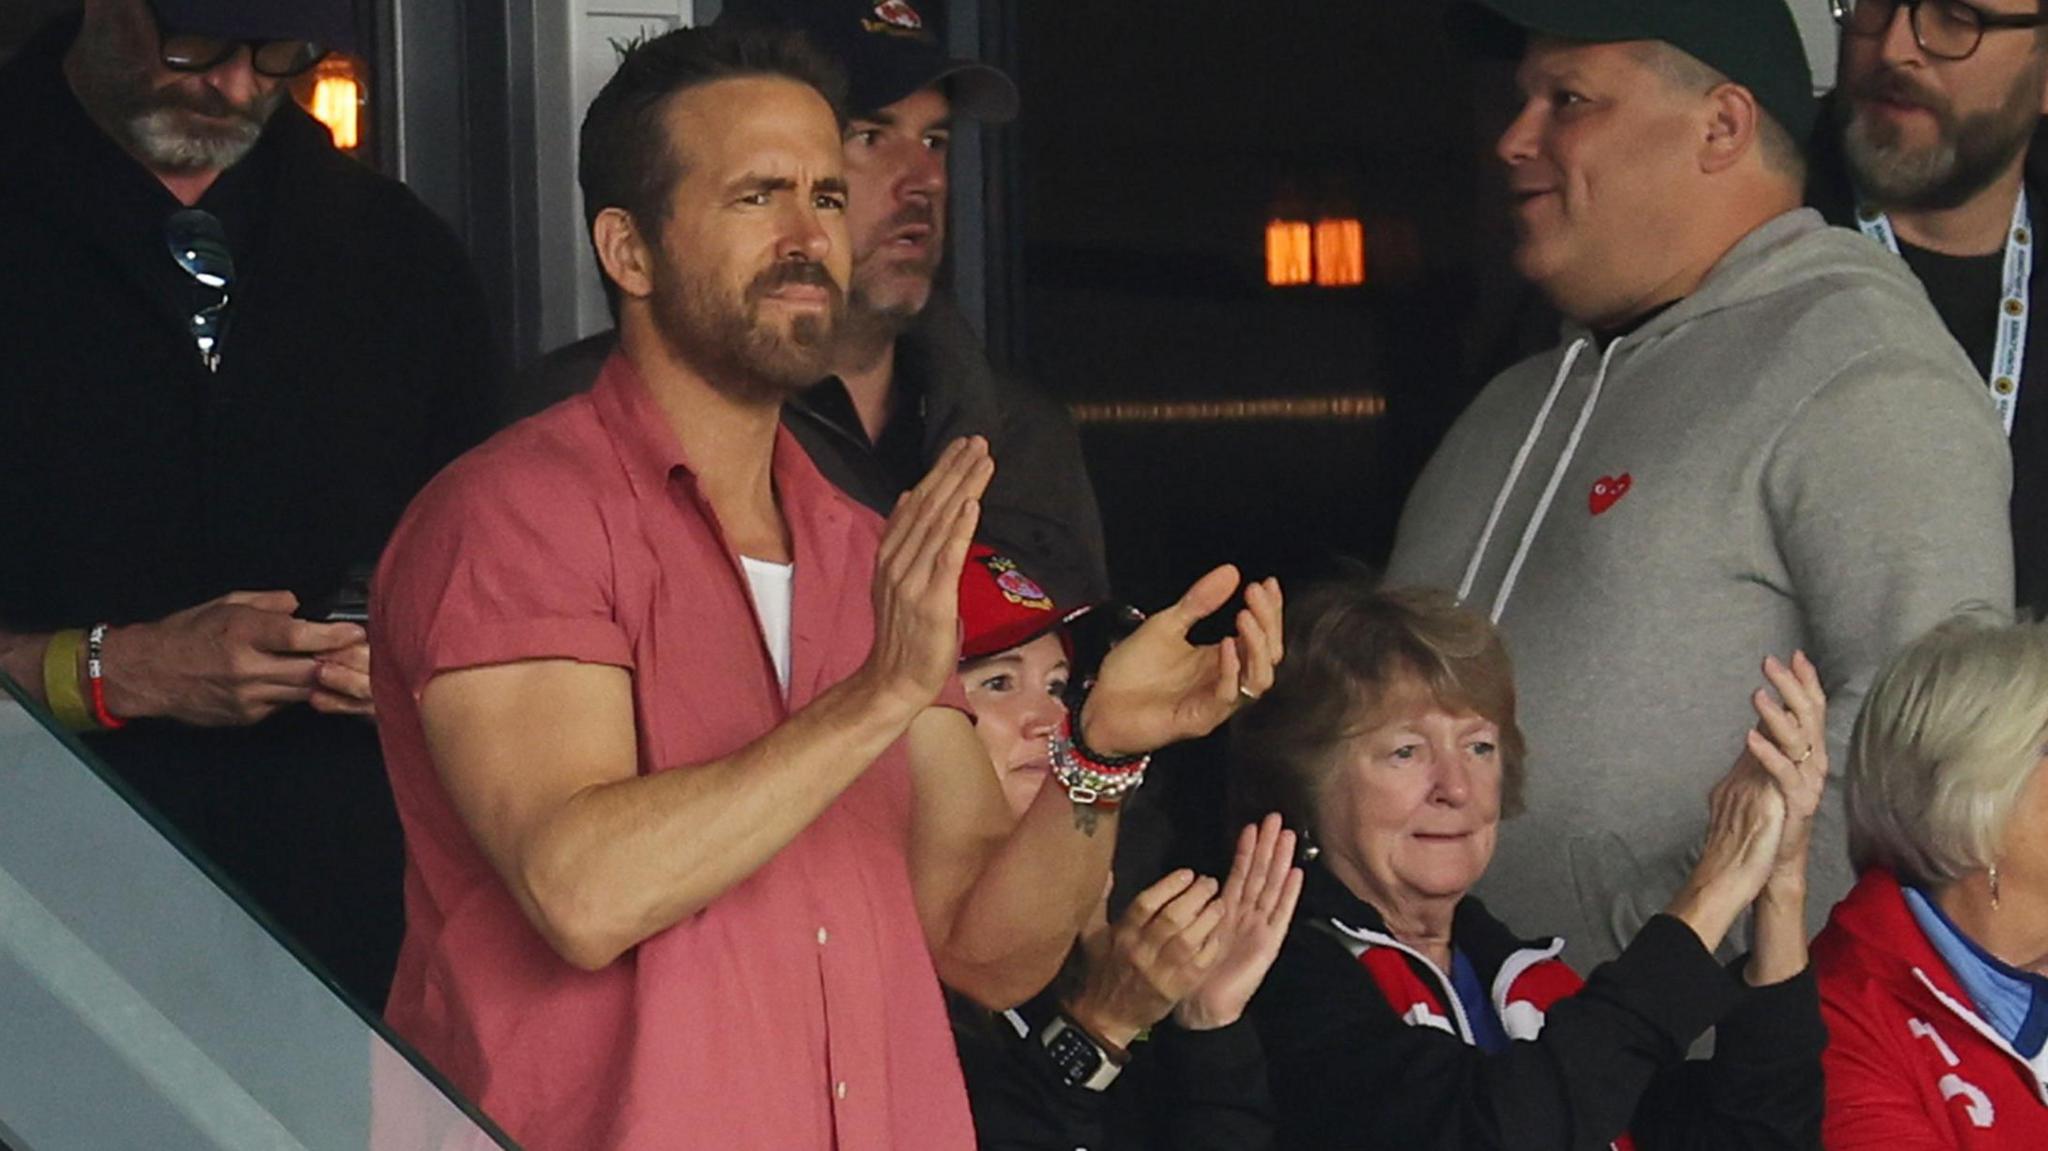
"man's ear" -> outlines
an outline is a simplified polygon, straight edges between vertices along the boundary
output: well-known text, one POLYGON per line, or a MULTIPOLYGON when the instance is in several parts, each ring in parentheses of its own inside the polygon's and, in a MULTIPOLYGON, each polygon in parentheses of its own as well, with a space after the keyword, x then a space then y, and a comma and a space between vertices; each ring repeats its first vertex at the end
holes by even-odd
POLYGON ((1732 166, 1758 145, 1761 112, 1752 93, 1740 85, 1731 82, 1719 85, 1707 94, 1706 129, 1701 142, 1700 161, 1702 172, 1717 173, 1732 166))
POLYGON ((628 211, 617 207, 607 207, 599 212, 592 224, 593 247, 603 272, 623 295, 634 298, 645 298, 653 293, 653 253, 628 211))

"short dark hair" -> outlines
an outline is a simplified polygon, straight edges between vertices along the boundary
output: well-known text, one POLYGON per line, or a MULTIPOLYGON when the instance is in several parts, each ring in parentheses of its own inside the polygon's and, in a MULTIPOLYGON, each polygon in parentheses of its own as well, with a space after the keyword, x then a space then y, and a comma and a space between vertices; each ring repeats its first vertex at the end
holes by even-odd
POLYGON ((1246 821, 1276 810, 1298 832, 1313 832, 1319 799, 1348 742, 1380 720, 1376 713, 1387 695, 1407 680, 1427 690, 1445 710, 1477 713, 1497 726, 1502 773, 1502 816, 1521 811, 1526 743, 1516 720, 1512 665, 1496 630, 1484 616, 1460 606, 1448 593, 1432 589, 1380 589, 1363 569, 1318 584, 1288 598, 1284 658, 1272 688, 1230 722, 1231 798, 1235 816, 1246 821))
MULTIPOLYGON (((666 221, 670 195, 684 172, 682 158, 671 145, 663 117, 670 98, 696 87, 725 79, 762 76, 786 78, 817 90, 843 125, 844 77, 836 66, 793 30, 756 26, 717 26, 680 28, 621 48, 621 63, 586 111, 580 134, 578 170, 587 234, 605 208, 622 208, 643 231, 654 232, 666 221)), ((616 319, 617 291, 600 263, 600 273, 616 319)))

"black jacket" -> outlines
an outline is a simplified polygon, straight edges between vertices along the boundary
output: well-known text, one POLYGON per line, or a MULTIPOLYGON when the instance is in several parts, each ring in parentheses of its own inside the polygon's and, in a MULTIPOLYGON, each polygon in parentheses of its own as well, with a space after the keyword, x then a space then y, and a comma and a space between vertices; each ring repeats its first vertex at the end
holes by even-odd
MULTIPOLYGON (((2016 598, 2020 608, 2036 619, 2048 614, 2048 321, 2040 315, 2048 306, 2048 259, 2038 254, 2038 245, 2030 285, 2035 315, 2028 326, 2021 378, 2020 400, 2010 438, 2013 454, 2013 490, 2010 507, 2013 532, 2016 598)), ((1842 151, 1837 96, 1825 97, 1810 154, 1807 202, 1834 224, 1855 228, 1855 198, 1842 151)), ((2048 121, 2044 121, 2031 143, 2025 166, 2025 181, 2036 231, 2048 224, 2048 121)))
MULTIPOLYGON (((958 307, 941 291, 897 342, 897 383, 919 433, 908 449, 915 474, 928 467, 951 440, 972 434, 987 437, 997 470, 983 503, 978 538, 1008 553, 1065 608, 1101 602, 1109 593, 1103 526, 1074 425, 1061 405, 1029 385, 997 375, 958 307)), ((829 379, 785 405, 782 418, 823 474, 841 489, 885 516, 912 481, 870 443, 836 379, 829 379)), ((609 330, 551 352, 524 372, 514 388, 507 417, 520 418, 589 388, 617 340, 609 330)))
POLYGON ((1272 1114, 1264 1061, 1256 1032, 1248 1020, 1207 1032, 1189 1032, 1166 1020, 1132 1048, 1130 1061, 1105 1092, 1069 1086, 1037 1037, 1058 1008, 1050 993, 1000 1016, 957 1001, 952 1004, 955 1034, 981 1151, 1266 1151, 1273 1146, 1272 1114))
MULTIPOLYGON (((1811 970, 1777 986, 1753 990, 1715 962, 1690 929, 1669 917, 1654 917, 1619 958, 1596 969, 1580 991, 1552 1006, 1536 1040, 1513 1042, 1505 1053, 1489 1054, 1447 1031, 1403 1021, 1330 921, 1369 931, 1384 931, 1382 918, 1320 866, 1312 866, 1290 938, 1251 1007, 1267 1055, 1283 1147, 1332 1151, 1380 1148, 1507 1151, 1602 1148, 1627 1131, 1640 1151, 1818 1148, 1823 1089, 1819 1058, 1826 1039, 1811 970), (1709 1061, 1686 1061, 1686 1051, 1709 1027, 1717 1027, 1717 1054, 1709 1061)), ((1490 988, 1507 957, 1534 945, 1518 941, 1474 899, 1466 898, 1456 910, 1452 937, 1490 988)), ((1410 962, 1415 975, 1451 995, 1426 965, 1410 962)))
MULTIPOLYGON (((408 500, 441 466, 488 432, 497 376, 484 296, 453 233, 401 185, 336 152, 325 129, 288 101, 267 124, 259 144, 199 201, 228 221, 236 268, 220 372, 206 371, 178 303, 194 286, 170 257, 164 228, 178 201, 85 115, 59 69, 79 26, 76 17, 47 29, 0 72, 0 448, 0 629, 21 632, 153 620, 235 590, 289 589, 308 605, 335 592, 352 566, 373 563, 408 500)), ((202 730, 146 720, 87 740, 99 754, 373 1006, 380 1004, 401 932, 399 835, 371 724, 293 707, 252 728, 202 730)))

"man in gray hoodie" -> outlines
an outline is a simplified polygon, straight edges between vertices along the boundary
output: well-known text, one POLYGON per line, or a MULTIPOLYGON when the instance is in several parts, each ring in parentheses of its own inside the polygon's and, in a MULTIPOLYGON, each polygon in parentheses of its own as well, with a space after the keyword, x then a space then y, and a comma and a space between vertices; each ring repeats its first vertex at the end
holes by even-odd
MULTIPOLYGON (((2011 611, 2010 465, 1999 424, 1971 367, 1900 260, 1801 207, 1803 142, 1815 117, 1808 68, 1784 0, 1485 0, 1469 27, 1516 54, 1525 106, 1500 140, 1517 226, 1516 264, 1568 318, 1564 343, 1501 374, 1461 417, 1420 478, 1401 519, 1388 582, 1447 586, 1501 624, 1516 664, 1531 751, 1526 815, 1507 826, 1481 894, 1520 930, 1565 931, 1581 967, 1611 957, 1683 882, 1700 837, 1708 789, 1740 750, 1763 657, 1807 650, 1831 695, 1829 744, 1836 767, 1870 675, 1889 650, 1957 610, 2011 611)), ((1817 828, 1807 915, 1814 925, 1850 884, 1837 798, 1829 801, 1817 828)))

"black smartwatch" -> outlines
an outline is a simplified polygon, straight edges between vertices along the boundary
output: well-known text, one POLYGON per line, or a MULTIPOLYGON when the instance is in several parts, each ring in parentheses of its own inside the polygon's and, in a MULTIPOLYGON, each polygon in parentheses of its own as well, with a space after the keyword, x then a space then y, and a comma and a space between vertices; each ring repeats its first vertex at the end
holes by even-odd
POLYGON ((1121 1064, 1082 1028, 1063 1015, 1057 1015, 1040 1033, 1038 1039, 1060 1072, 1067 1085, 1099 1092, 1107 1089, 1121 1071, 1121 1064))

